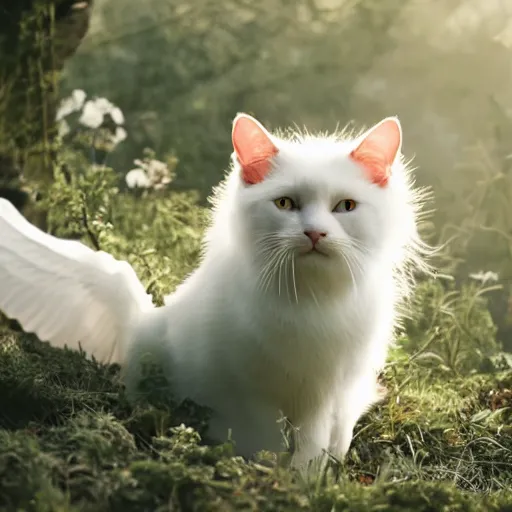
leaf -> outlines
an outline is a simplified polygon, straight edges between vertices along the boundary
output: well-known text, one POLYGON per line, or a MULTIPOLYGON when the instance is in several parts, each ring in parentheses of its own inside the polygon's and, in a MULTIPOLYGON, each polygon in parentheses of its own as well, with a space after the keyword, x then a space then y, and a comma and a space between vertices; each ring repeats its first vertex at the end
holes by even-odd
POLYGON ((428 360, 428 359, 437 361, 440 363, 444 364, 445 362, 443 358, 438 354, 433 352, 425 352, 419 355, 414 359, 419 360, 424 359, 428 360))
POLYGON ((485 424, 488 417, 491 416, 492 412, 489 408, 484 410, 480 411, 474 415, 470 418, 470 422, 475 423, 483 423, 485 424))
POLYGON ((486 419, 485 423, 488 424, 494 421, 498 421, 501 420, 501 416, 503 416, 505 412, 509 412, 511 409, 511 407, 503 407, 498 409, 497 409, 490 414, 486 419))

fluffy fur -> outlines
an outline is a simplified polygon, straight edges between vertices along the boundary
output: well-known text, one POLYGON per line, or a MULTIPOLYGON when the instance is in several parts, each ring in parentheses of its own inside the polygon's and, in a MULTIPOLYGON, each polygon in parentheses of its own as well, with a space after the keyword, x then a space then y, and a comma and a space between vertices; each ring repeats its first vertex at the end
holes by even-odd
MULTIPOLYGON (((261 150, 255 165, 250 161, 252 142, 234 140, 234 147, 248 154, 233 154, 231 169, 224 182, 214 191, 212 222, 206 234, 202 260, 196 271, 167 299, 164 308, 131 307, 129 329, 115 331, 105 343, 117 342, 128 390, 133 393, 140 374, 140 361, 148 352, 165 366, 176 395, 190 398, 213 409, 209 435, 225 441, 230 430, 240 454, 248 456, 261 449, 280 451, 284 445, 279 418, 284 415, 294 426, 296 431, 294 464, 302 464, 328 450, 341 458, 349 448, 355 422, 378 398, 376 378, 385 361, 399 315, 399 305, 411 290, 411 271, 421 265, 424 248, 416 231, 422 196, 412 185, 409 171, 400 154, 401 132, 397 119, 386 122, 396 123, 393 158, 385 178, 373 183, 367 167, 378 161, 379 145, 390 143, 376 139, 361 161, 355 161, 353 152, 378 131, 355 135, 315 136, 297 133, 287 136, 271 135, 253 119, 243 115, 263 143, 270 165, 261 165, 261 150), (355 200, 354 211, 333 211, 339 200, 355 200), (274 202, 281 197, 291 198, 298 208, 280 209, 274 202), (313 251, 306 230, 325 233, 313 251), (240 162, 251 169, 248 175, 240 162)), ((28 259, 22 245, 29 235, 20 228, 6 239, 0 222, 0 277, 9 273, 7 253, 28 259)), ((14 278, 0 292, 0 307, 24 325, 29 325, 31 310, 19 312, 9 306, 9 298, 21 287, 14 278)), ((68 282, 63 298, 73 292, 73 302, 57 302, 64 323, 68 307, 88 307, 76 283, 68 282)), ((37 278, 37 270, 58 277, 58 265, 34 260, 25 263, 37 278)), ((107 292, 98 292, 98 299, 107 311, 113 306, 107 292)), ((111 313, 114 325, 125 325, 129 320, 116 311, 111 313)), ((12 229, 14 214, 2 212, 0 218, 12 229)), ((84 275, 91 272, 78 261, 72 270, 84 275)), ((25 300, 32 301, 35 292, 44 294, 42 287, 35 287, 25 300)), ((93 342, 83 348, 94 354, 93 342)), ((96 278, 108 270, 98 268, 96 278)), ((69 346, 78 345, 70 338, 69 346)))
POLYGON ((157 313, 168 326, 162 336, 172 364, 175 390, 213 408, 215 413, 210 429, 214 437, 225 439, 230 428, 241 454, 248 455, 260 449, 280 450, 283 441, 277 423, 280 412, 292 422, 297 432, 295 461, 297 465, 328 450, 341 457, 347 452, 356 420, 377 400, 376 377, 384 362, 398 317, 396 308, 411 288, 410 268, 420 264, 422 247, 415 229, 421 198, 411 185, 410 174, 400 155, 395 159, 387 188, 371 183, 365 170, 350 160, 350 154, 364 135, 354 138, 344 136, 318 137, 296 133, 283 139, 269 135, 279 151, 269 174, 258 185, 244 183, 238 157, 234 153, 231 172, 213 194, 213 220, 207 234, 201 266, 167 300, 167 308, 157 313), (322 244, 323 254, 300 255, 311 244, 303 232, 309 228, 329 232, 322 244), (344 197, 359 201, 354 212, 332 214, 332 207, 344 197), (301 204, 300 211, 280 211, 272 201, 284 195, 301 204))

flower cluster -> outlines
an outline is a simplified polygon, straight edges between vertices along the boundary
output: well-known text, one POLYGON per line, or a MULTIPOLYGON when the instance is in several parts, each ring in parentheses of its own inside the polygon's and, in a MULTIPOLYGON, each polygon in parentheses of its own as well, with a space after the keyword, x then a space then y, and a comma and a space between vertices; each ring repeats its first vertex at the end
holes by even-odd
POLYGON ((166 162, 155 159, 153 152, 147 150, 144 159, 137 159, 133 162, 137 167, 129 171, 125 176, 126 183, 129 188, 136 188, 160 190, 166 187, 174 179, 174 169, 178 160, 174 157, 169 158, 166 162))
POLYGON ((97 130, 105 126, 109 126, 111 133, 109 137, 109 143, 115 146, 127 138, 127 133, 124 127, 124 116, 121 109, 105 98, 97 97, 86 100, 87 95, 82 89, 77 89, 72 92, 70 96, 62 100, 56 114, 56 120, 58 123, 60 136, 64 137, 71 132, 71 128, 67 118, 74 113, 80 113, 78 120, 78 124, 88 129, 97 130))

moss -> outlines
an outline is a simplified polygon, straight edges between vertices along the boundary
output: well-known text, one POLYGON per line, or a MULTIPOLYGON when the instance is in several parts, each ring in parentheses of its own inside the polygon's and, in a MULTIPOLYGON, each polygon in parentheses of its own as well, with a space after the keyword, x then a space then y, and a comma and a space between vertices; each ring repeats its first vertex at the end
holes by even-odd
POLYGON ((403 511, 430 512, 448 511, 452 512, 503 511, 510 510, 510 496, 504 495, 499 495, 477 499, 472 495, 461 492, 448 483, 439 483, 420 481, 414 481, 397 484, 389 484, 367 488, 354 485, 348 485, 343 489, 336 486, 326 490, 317 502, 318 510, 325 510, 359 512, 381 512, 388 511, 399 512, 403 511))
POLYGON ((512 380, 512 373, 456 378, 431 387, 428 394, 418 380, 400 387, 400 377, 389 378, 390 391, 386 400, 367 415, 358 425, 353 446, 344 464, 328 461, 305 476, 282 467, 273 454, 262 454, 256 462, 249 463, 235 456, 231 444, 212 446, 203 444, 197 431, 180 423, 201 425, 201 410, 175 403, 131 406, 125 402, 116 367, 101 366, 72 351, 55 349, 30 337, 5 331, 1 337, 0 376, 0 510, 93 511, 189 510, 208 511, 249 510, 382 511, 419 510, 504 511, 512 497, 502 491, 512 485, 512 441, 505 415, 479 419, 477 415, 494 407, 494 412, 507 406, 507 402, 489 402, 489 393, 506 389, 512 380))
POLYGON ((32 421, 44 424, 54 424, 71 415, 84 410, 98 410, 105 407, 111 408, 118 404, 119 387, 116 383, 118 371, 115 367, 106 368, 85 360, 81 354, 72 351, 55 349, 37 342, 33 337, 24 335, 20 337, 4 332, 0 346, 1 362, 0 391, 2 405, 0 409, 0 425, 6 428, 23 428, 32 421))

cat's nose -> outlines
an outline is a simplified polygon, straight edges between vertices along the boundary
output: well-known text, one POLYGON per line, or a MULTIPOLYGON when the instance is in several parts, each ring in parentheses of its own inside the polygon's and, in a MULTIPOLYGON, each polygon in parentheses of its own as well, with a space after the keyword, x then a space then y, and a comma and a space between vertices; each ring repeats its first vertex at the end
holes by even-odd
POLYGON ((304 231, 304 234, 311 239, 314 247, 319 240, 327 235, 328 234, 324 232, 314 231, 304 231))

